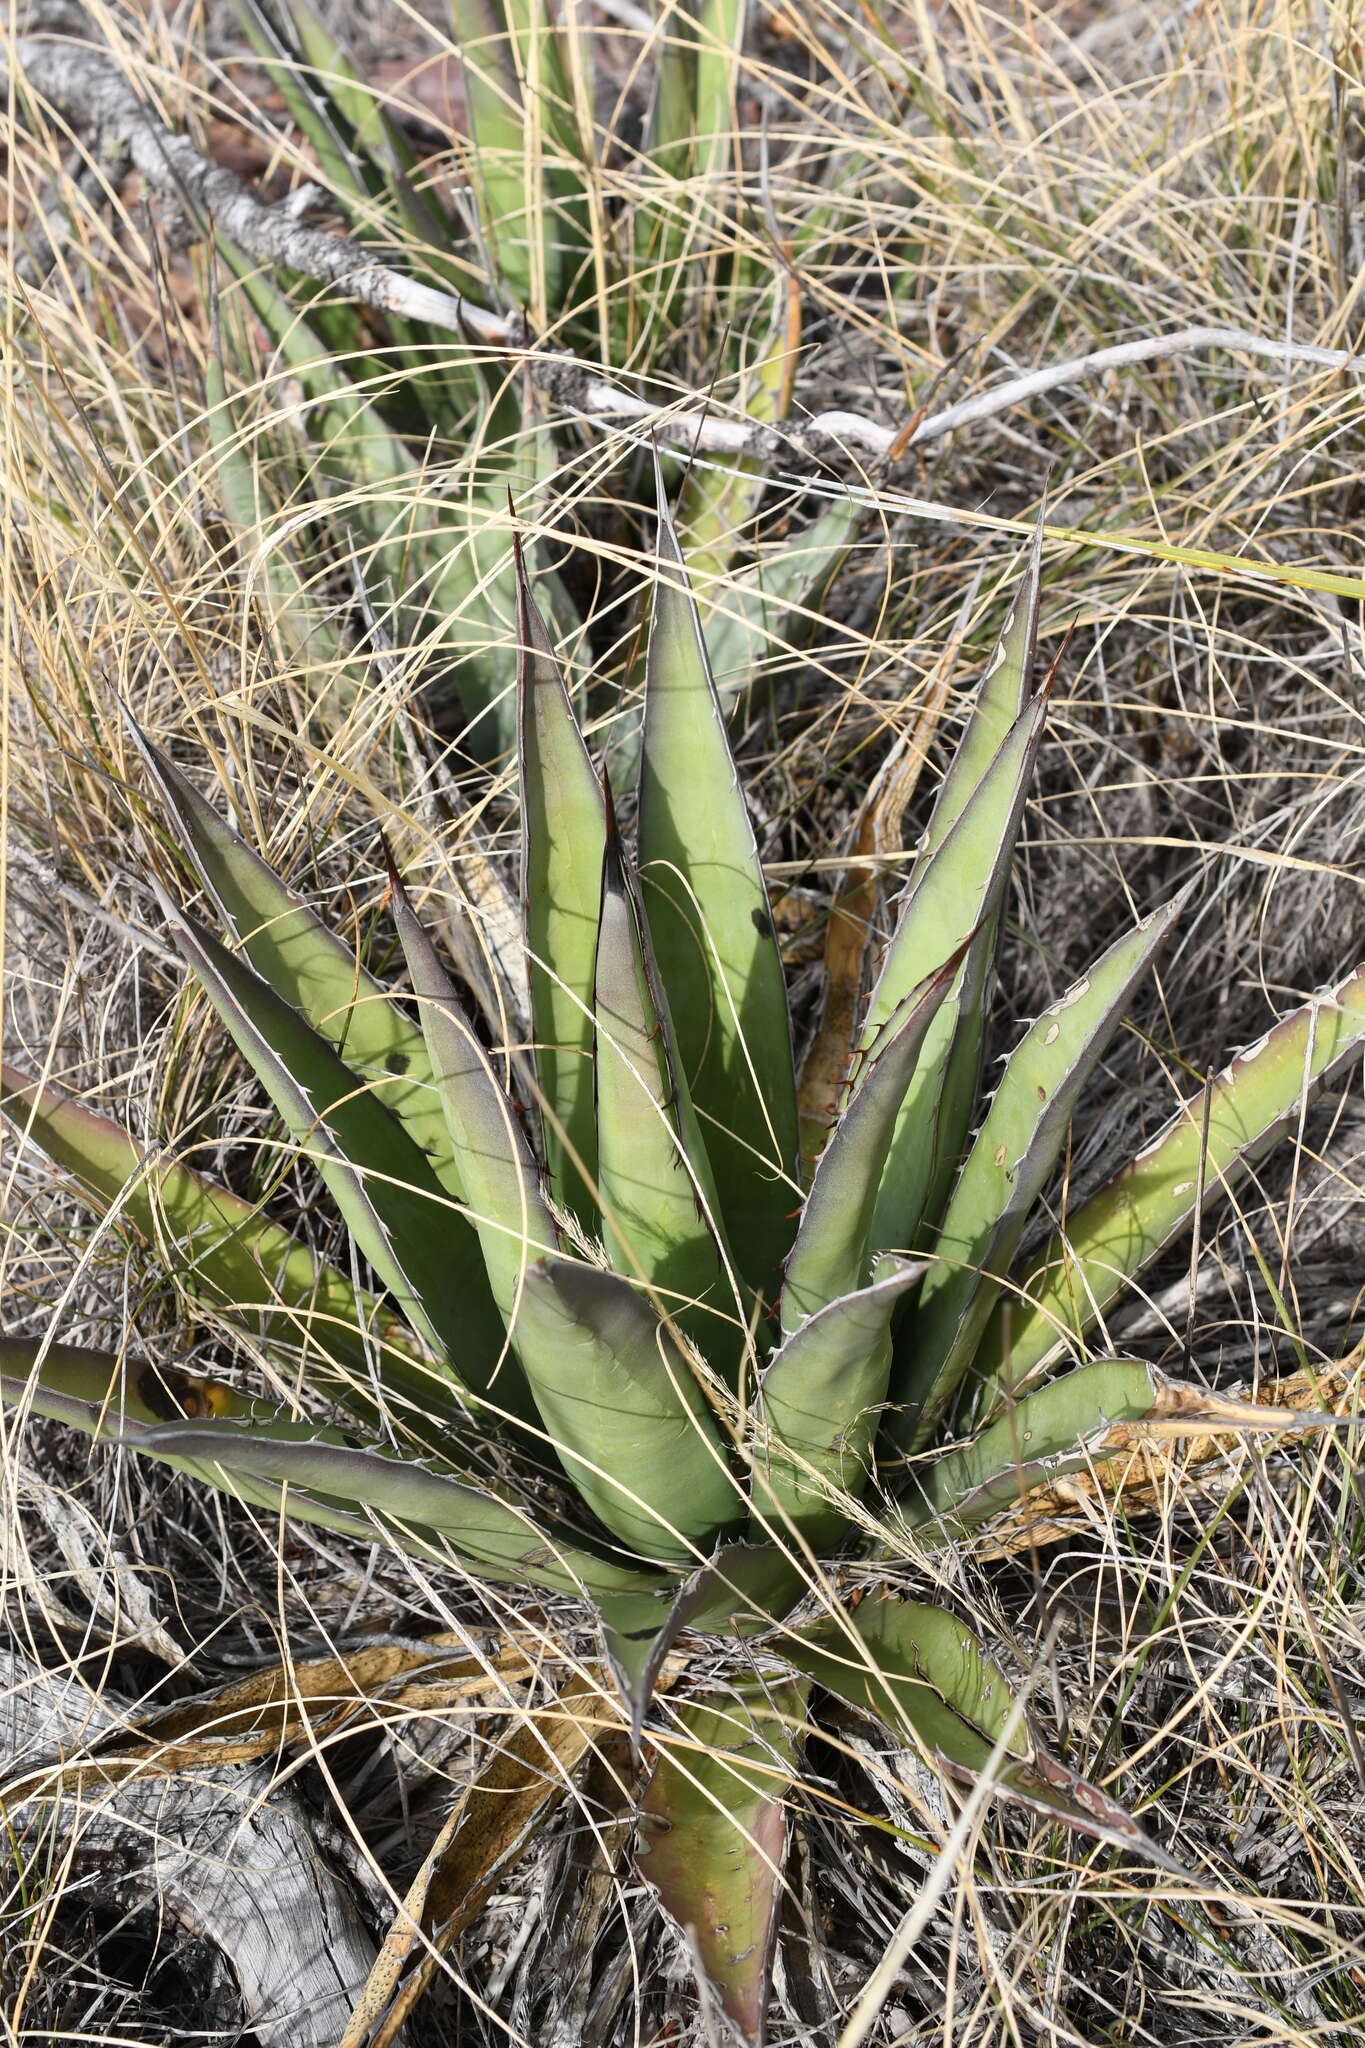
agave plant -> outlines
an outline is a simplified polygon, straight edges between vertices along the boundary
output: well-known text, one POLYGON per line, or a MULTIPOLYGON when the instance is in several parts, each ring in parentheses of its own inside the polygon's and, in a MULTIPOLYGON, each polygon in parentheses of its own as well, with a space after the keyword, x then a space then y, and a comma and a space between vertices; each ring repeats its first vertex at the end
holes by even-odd
POLYGON ((1227 1188, 1365 1034, 1365 970, 1296 1012, 1239 1058, 1021 1268, 1023 1234, 1057 1162, 1077 1098, 1180 911, 1173 902, 1125 934, 1023 1033, 983 1109, 977 1105, 986 994, 1047 692, 1032 686, 1039 588, 1037 547, 915 857, 822 1144, 802 1160, 788 999, 763 870, 676 532, 661 508, 631 848, 588 748, 524 571, 518 576, 518 750, 528 1045, 497 1043, 466 1009, 396 873, 390 894, 411 988, 395 997, 239 838, 176 765, 133 729, 179 854, 221 916, 230 944, 166 900, 173 936, 202 991, 342 1213, 370 1292, 246 1202, 46 1086, 7 1074, 5 1110, 95 1205, 153 1241, 187 1297, 242 1325, 296 1405, 46 1340, 0 1345, 4 1398, 125 1444, 253 1503, 452 1565, 470 1578, 575 1594, 597 1610, 636 1735, 657 1757, 640 1818, 640 1865, 694 1943, 723 2008, 748 2039, 760 2037, 781 1877, 787 1787, 818 1688, 876 1715, 953 1777, 976 1778, 1062 1822, 1157 1855, 1123 1811, 1044 1752, 990 1652, 946 1605, 885 1595, 844 1604, 833 1562, 890 1544, 902 1567, 919 1549, 965 1539, 1034 1488, 1101 1460, 1138 1426, 1274 1426, 1274 1414, 1166 1380, 1149 1364, 1086 1346, 1105 1309, 1210 1198, 1227 1188), (680 1638, 694 1646, 692 1686, 672 1705, 678 1748, 649 1719, 661 1661, 680 1638))

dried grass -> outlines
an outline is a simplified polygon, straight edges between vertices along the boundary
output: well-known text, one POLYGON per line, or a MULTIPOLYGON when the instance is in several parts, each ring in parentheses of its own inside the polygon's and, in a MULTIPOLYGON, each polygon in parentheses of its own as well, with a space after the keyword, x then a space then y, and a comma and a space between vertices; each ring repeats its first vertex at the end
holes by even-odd
MULTIPOLYGON (((778 650, 745 739, 776 874, 823 892, 868 779, 920 706, 974 579, 980 595, 933 755, 943 758, 1018 561, 1018 545, 945 516, 982 509, 1026 523, 1046 483, 1052 520, 1092 539, 1049 548, 1045 651, 1073 624, 1004 962, 999 1045, 1121 924, 1194 875, 1202 887, 1152 1003, 1109 1059, 1074 1131, 1069 1184, 1086 1184, 1160 1122, 1193 1076, 1365 951, 1360 608, 1311 586, 1316 571, 1359 572, 1359 380, 1208 354, 1144 364, 960 432, 905 467, 895 484, 939 511, 917 516, 868 476, 880 509, 834 600, 838 623, 795 665, 778 650), (1302 587, 1161 560, 1170 543, 1308 571, 1302 587)), ((384 721, 358 713, 323 743, 306 736, 324 678, 281 655, 243 556, 217 519, 199 395, 207 334, 192 268, 156 245, 136 194, 109 210, 75 188, 57 137, 20 128, 7 165, 10 242, 0 439, 10 521, 3 544, 8 1035, 15 1057, 256 1190, 276 1171, 258 1098, 168 964, 120 784, 131 773, 110 692, 224 787, 254 836, 344 931, 366 934, 382 889, 374 820, 392 815, 395 781, 384 721), (51 273, 24 253, 40 204, 55 217, 51 273)), ((823 208, 822 242, 803 265, 802 405, 853 404, 892 425, 991 381, 1101 345, 1215 319, 1337 348, 1359 328, 1358 47, 1347 7, 1239 0, 1195 8, 859 10, 821 0, 762 17, 745 105, 768 116, 771 209, 788 226, 823 208)), ((926 2045, 1353 2041, 1365 2025, 1361 1800, 1353 1727, 1365 1698, 1358 1492, 1349 1444, 1332 1442, 1171 1489, 1160 1518, 1098 1525, 1032 1559, 990 1567, 939 1558, 942 1589, 1030 1672, 1063 1754, 1121 1795, 1198 1879, 1193 1889, 996 1815, 917 1943, 871 2038, 926 2045)), ((490 1624, 476 1593, 228 1506, 34 1426, 24 1456, 106 1534, 89 1571, 134 1570, 203 1689, 249 1664, 386 1631, 490 1624)), ((686 1965, 623 1864, 621 1802, 604 1758, 447 1965, 413 2039, 706 2040, 686 1965)), ((1144 1351, 1223 1383, 1342 1353, 1360 1335, 1365 1117, 1357 1074, 1202 1234, 1198 1288, 1183 1247, 1131 1313, 1144 1351)), ((770 2036, 833 2042, 953 1819, 937 1783, 836 1715, 809 1756, 770 2036)), ((6 1323, 137 1344, 166 1362, 222 1361, 211 1325, 187 1323, 151 1257, 89 1227, 33 1159, 10 1154, 3 1259, 6 1323)), ((15 1870, 4 1899, 7 2036, 16 2041, 191 2039, 183 2007, 162 2025, 144 1940, 118 1947, 57 1848, 15 1870)), ((380 1928, 474 1759, 434 1710, 403 1740, 358 1733, 293 1765, 319 1812, 345 1801, 348 1855, 380 1928)), ((102 1660, 125 1692, 162 1700, 182 1686, 74 1583, 47 1521, 25 1513, 5 1565, 7 1623, 40 1663, 102 1660)), ((554 513, 615 622, 591 652, 609 675, 627 643, 632 447, 586 434, 557 483, 554 513)), ((105 11, 99 21, 219 148, 258 125, 250 68, 203 70, 182 21, 105 11)), ((263 375, 241 414, 280 490, 266 527, 289 521, 299 447, 279 386, 263 375)), ((638 118, 633 31, 603 9, 604 95, 638 118)), ((411 13, 346 15, 371 48, 441 49, 444 36, 411 13)), ((570 1612, 520 1613, 559 1661, 585 1653, 570 1612)), ((324 1232, 308 1188, 288 1177, 273 1193, 277 1214, 324 1232)), ((704 388, 712 365, 686 338, 659 376, 704 388)), ((461 850, 427 821, 411 853, 437 875, 461 850)), ((299 172, 292 144, 267 136, 259 152, 282 183, 299 172)), ((602 171, 604 200, 632 196, 626 150, 602 171)), ((759 203, 729 233, 769 255, 759 203)), ((496 851, 508 824, 496 801, 474 819, 496 851)), ((215 16, 209 46, 224 66, 232 36, 215 16)))

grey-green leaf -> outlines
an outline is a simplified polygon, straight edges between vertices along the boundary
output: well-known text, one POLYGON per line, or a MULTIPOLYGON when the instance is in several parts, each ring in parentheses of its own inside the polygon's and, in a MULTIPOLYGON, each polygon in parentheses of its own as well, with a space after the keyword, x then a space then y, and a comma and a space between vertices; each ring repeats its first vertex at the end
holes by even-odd
POLYGON ((779 1264, 790 1238, 789 1215, 798 1198, 796 1093, 784 973, 753 828, 739 781, 682 552, 666 506, 656 457, 656 488, 659 494, 658 570, 652 595, 639 792, 640 877, 646 916, 678 1050, 716 1181, 726 1228, 750 1285, 772 1298, 779 1264))
POLYGON ((893 1375, 893 1395, 903 1405, 892 1426, 893 1438, 908 1448, 918 1447, 953 1399, 971 1363, 1032 1208, 1058 1158, 1077 1098, 1181 907, 1177 898, 1115 943, 1090 972, 1038 1018, 1011 1055, 956 1186, 935 1245, 936 1265, 926 1278, 904 1340, 905 1369, 893 1375))
POLYGON ((534 603, 518 549, 519 756, 522 832, 522 885, 535 1054, 543 1104, 546 1162, 555 1193, 586 1223, 594 1222, 597 1149, 594 1091, 594 982, 606 828, 603 789, 589 758, 545 624, 534 603))
POLYGON ((670 1563, 693 1563, 721 1529, 736 1521, 744 1509, 717 1427, 690 1360, 634 1288, 607 1271, 562 1260, 546 1260, 528 1268, 516 1334, 530 1333, 522 1351, 547 1432, 580 1493, 607 1528, 641 1554, 670 1563))

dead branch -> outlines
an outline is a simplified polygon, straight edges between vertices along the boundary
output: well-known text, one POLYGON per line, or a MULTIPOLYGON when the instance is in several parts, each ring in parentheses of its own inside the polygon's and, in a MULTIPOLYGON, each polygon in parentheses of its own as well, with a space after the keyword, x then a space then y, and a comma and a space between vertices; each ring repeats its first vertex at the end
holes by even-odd
POLYGON ((664 405, 626 389, 597 366, 535 342, 520 312, 497 313, 379 263, 353 239, 311 227, 300 217, 306 193, 270 205, 257 200, 235 174, 206 160, 186 137, 167 128, 109 57, 72 35, 27 34, 13 44, 14 81, 80 131, 91 133, 110 158, 126 158, 151 188, 202 228, 210 225, 259 261, 328 282, 374 310, 421 322, 524 362, 532 381, 568 415, 584 421, 641 429, 700 452, 819 465, 840 457, 881 462, 943 438, 958 428, 995 417, 1050 391, 1079 385, 1106 372, 1161 358, 1223 350, 1285 366, 1294 364, 1359 375, 1363 359, 1350 352, 1279 340, 1226 326, 1192 326, 1170 335, 1143 336, 1027 373, 923 418, 912 433, 847 410, 825 411, 775 427, 737 415, 726 419, 712 394, 680 393, 664 405))

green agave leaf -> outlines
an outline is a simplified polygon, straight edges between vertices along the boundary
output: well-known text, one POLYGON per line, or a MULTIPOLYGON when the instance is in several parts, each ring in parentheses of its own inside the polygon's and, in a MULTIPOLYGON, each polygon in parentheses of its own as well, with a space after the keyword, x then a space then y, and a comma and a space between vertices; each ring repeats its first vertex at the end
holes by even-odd
POLYGON ((1274 1432, 1336 1426, 1343 1419, 1243 1401, 1170 1379, 1142 1360, 1113 1358, 1077 1368, 1023 1396, 975 1439, 913 1466, 903 1509, 909 1527, 916 1530, 932 1523, 941 1539, 952 1542, 1018 1503, 1036 1489, 1129 1452, 1142 1431, 1159 1425, 1162 1436, 1205 1435, 1212 1431, 1274 1432))
POLYGON ((1338 985, 1282 1019, 1260 1042, 1236 1056, 1205 1090, 1186 1102, 1152 1142, 1078 1209, 1029 1272, 1020 1291, 998 1305, 982 1347, 984 1373, 1006 1384, 1016 1384, 1058 1344, 1081 1334, 1192 1220, 1198 1208, 1237 1184, 1254 1161, 1293 1124, 1308 1094, 1356 1056, 1365 1040, 1365 967, 1358 968, 1338 985))
POLYGON ((955 1050, 968 1042, 979 1051, 980 1021, 1003 896, 1043 727, 1044 704, 1039 700, 1014 722, 979 783, 928 859, 918 862, 861 1033, 864 1050, 876 1039, 895 1007, 943 955, 945 945, 971 942, 956 983, 928 1027, 918 1063, 900 1108, 877 1195, 870 1239, 875 1249, 911 1246, 931 1211, 928 1205, 940 1162, 959 1152, 965 1135, 943 1116, 945 1087, 954 1062, 970 1057, 955 1050))
POLYGON ((673 1594, 612 1596, 599 1602, 607 1654, 631 1719, 632 1745, 638 1751, 644 1721, 666 1657, 683 1630, 749 1637, 768 1630, 798 1601, 806 1587, 803 1575, 783 1553, 768 1544, 735 1543, 723 1546, 712 1560, 682 1581, 673 1594))
POLYGON ((903 1295, 927 1270, 924 1265, 887 1259, 877 1268, 871 1285, 835 1300, 808 1319, 775 1352, 761 1379, 760 1417, 771 1439, 754 1472, 756 1512, 791 1522, 816 1549, 837 1540, 847 1525, 830 1492, 860 1496, 868 1477, 891 1372, 891 1315, 903 1295))
POLYGON ((293 1137, 314 1159, 359 1247, 419 1331, 439 1350, 457 1381, 483 1396, 497 1372, 496 1407, 523 1415, 528 1405, 515 1366, 503 1361, 504 1336, 473 1229, 447 1198, 425 1156, 399 1123, 339 1059, 331 1047, 247 965, 165 901, 176 942, 239 1050, 266 1089, 293 1137))
MULTIPOLYGON (((996 1745, 1006 1733, 1012 1701, 1008 1680, 965 1625, 939 1607, 873 1597, 854 1609, 784 1636, 782 1653, 793 1666, 851 1705, 871 1713, 892 1731, 907 1734, 949 1773, 972 1781, 984 1771, 996 1745)), ((1147 1838, 1134 1820, 1105 1794, 1041 1751, 1025 1723, 1009 1740, 994 1777, 1001 1795, 1079 1832, 1115 1843, 1183 1876, 1179 1867, 1147 1838)))
POLYGON ((617 1273, 643 1279, 663 1296, 668 1311, 689 1334, 695 1331, 708 1357, 720 1357, 726 1345, 725 1315, 728 1309, 737 1351, 741 1328, 718 1239, 720 1218, 715 1188, 654 964, 636 890, 609 810, 601 895, 595 981, 598 1177, 608 1254, 617 1273))
POLYGON ((787 1265, 781 1303, 782 1334, 787 1338, 810 1316, 843 1297, 860 1292, 867 1277, 871 1230, 877 1195, 900 1107, 916 1066, 926 1034, 960 964, 963 950, 960 945, 942 966, 911 992, 866 1053, 866 1069, 856 1084, 816 1168, 787 1265))
MULTIPOLYGON (((368 1296, 242 1198, 178 1162, 138 1143, 121 1126, 9 1067, 0 1069, 0 1110, 62 1170, 74 1176, 100 1215, 114 1205, 141 1235, 164 1250, 167 1266, 187 1288, 223 1308, 245 1312, 271 1336, 311 1344, 355 1374, 367 1370, 366 1332, 387 1350, 407 1343, 407 1333, 368 1296)), ((438 1391, 435 1375, 411 1361, 433 1401, 438 1391)))
POLYGON ((691 1563, 719 1530, 739 1518, 743 1504, 716 1426, 690 1361, 645 1301, 625 1282, 598 1268, 550 1259, 527 1268, 517 1330, 545 1426, 578 1491, 608 1529, 639 1553, 667 1562, 691 1563))
POLYGON ((559 1233, 541 1193, 537 1166, 520 1127, 517 1108, 498 1082, 491 1061, 465 1017, 457 995, 394 870, 389 867, 394 914, 422 1024, 432 1072, 470 1216, 477 1233, 493 1296, 504 1323, 510 1330, 516 1319, 528 1261, 558 1251, 559 1233))
POLYGON ((746 2042, 759 2044, 763 2037, 772 1954, 778 1925, 788 1827, 786 1796, 797 1766, 805 1727, 806 1686, 790 1683, 765 1688, 753 1682, 676 1708, 678 1745, 663 1747, 642 1804, 637 1865, 679 1927, 691 1937, 698 1961, 721 2007, 746 2042))
POLYGON ((778 1267, 790 1239, 789 1215, 798 1198, 796 1091, 784 974, 755 836, 736 770, 681 549, 665 504, 656 451, 659 574, 653 588, 639 790, 640 877, 650 936, 681 1060, 720 1194, 723 1219, 750 1285, 771 1296, 778 1267))
POLYGON ((925 1279, 904 1344, 904 1367, 893 1375, 892 1393, 904 1405, 890 1427, 895 1442, 917 1449, 949 1405, 968 1370, 1035 1201, 1058 1158, 1078 1096, 1182 905, 1178 897, 1116 942, 1092 969, 1033 1024, 1009 1059, 956 1186, 936 1242, 937 1263, 925 1279))
POLYGON ((594 989, 606 830, 604 791, 590 761, 543 619, 534 604, 518 546, 519 764, 522 830, 522 890, 536 1060, 545 1116, 545 1155, 555 1192, 585 1223, 595 1219, 597 1158, 594 1054, 595 1042, 594 989))
POLYGON ((127 723, 175 825, 177 844, 260 976, 302 1016, 391 1110, 429 1160, 441 1185, 458 1201, 462 1189, 422 1033, 392 1003, 382 985, 361 966, 350 948, 294 895, 126 714, 127 723))

